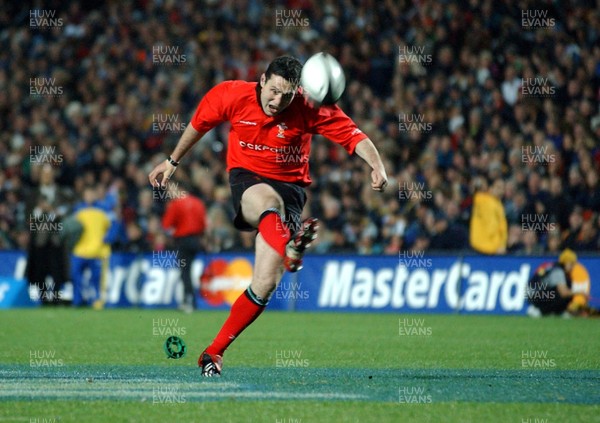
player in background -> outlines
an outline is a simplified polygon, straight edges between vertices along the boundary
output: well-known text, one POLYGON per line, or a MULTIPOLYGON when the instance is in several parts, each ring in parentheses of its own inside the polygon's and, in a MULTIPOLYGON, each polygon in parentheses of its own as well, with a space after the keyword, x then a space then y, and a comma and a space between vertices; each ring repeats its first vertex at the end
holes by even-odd
POLYGON ((382 191, 387 184, 387 176, 377 149, 372 142, 338 106, 334 105, 312 108, 302 94, 299 84, 302 65, 297 59, 289 56, 281 56, 272 61, 258 82, 225 81, 212 88, 201 100, 193 117, 169 158, 155 167, 148 176, 152 186, 164 188, 187 151, 209 130, 226 121, 231 123, 227 153, 227 167, 234 206, 237 213, 233 224, 240 230, 258 230, 255 245, 255 258, 252 281, 247 289, 233 304, 228 318, 214 340, 201 354, 198 361, 203 376, 212 376, 221 374, 223 353, 238 335, 261 314, 282 277, 284 269, 294 272, 301 268, 304 251, 316 237, 318 226, 317 219, 309 218, 296 227, 289 228, 289 222, 298 222, 306 200, 304 188, 311 183, 308 162, 312 134, 320 134, 343 147, 351 154, 356 153, 371 167, 371 185, 374 190, 382 191))
MULTIPOLYGON (((193 311, 196 307, 191 275, 191 264, 196 253, 203 248, 202 243, 202 236, 206 227, 206 210, 203 201, 199 198, 189 193, 182 195, 178 195, 174 193, 168 197, 171 199, 167 205, 162 220, 162 225, 166 232, 172 236, 172 245, 178 252, 181 263, 181 277, 184 288, 184 295, 182 304, 180 304, 180 309, 188 313, 193 311)), ((171 191, 175 191, 174 186, 167 188, 171 191)))
POLYGON ((87 268, 90 272, 90 278, 88 283, 94 288, 95 296, 92 302, 93 307, 99 309, 103 307, 101 287, 103 260, 107 260, 111 250, 106 238, 111 226, 110 217, 106 211, 98 206, 98 192, 96 186, 86 186, 83 192, 83 203, 76 206, 75 219, 81 223, 83 230, 79 239, 73 249, 71 260, 71 273, 73 285, 73 306, 80 306, 89 302, 84 296, 83 275, 87 268))
POLYGON ((578 289, 574 289, 571 278, 571 273, 577 263, 577 256, 571 249, 565 249, 559 256, 557 262, 543 263, 537 268, 528 283, 527 290, 527 300, 531 304, 527 311, 529 316, 536 317, 543 315, 560 314, 567 313, 567 308, 572 301, 575 295, 580 294, 585 296, 585 288, 581 291, 578 289))

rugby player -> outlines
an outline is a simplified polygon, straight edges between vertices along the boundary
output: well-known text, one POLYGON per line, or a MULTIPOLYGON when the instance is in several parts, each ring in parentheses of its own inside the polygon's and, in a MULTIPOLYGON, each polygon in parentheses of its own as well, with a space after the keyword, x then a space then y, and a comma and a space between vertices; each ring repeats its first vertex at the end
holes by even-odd
POLYGON ((235 212, 234 225, 241 231, 257 230, 255 245, 255 259, 252 280, 248 288, 233 304, 229 316, 213 341, 201 354, 198 361, 203 376, 221 375, 223 354, 236 337, 262 313, 285 270, 295 272, 301 269, 304 251, 317 236, 318 222, 316 218, 308 218, 295 228, 289 222, 299 222, 306 199, 304 188, 311 183, 308 161, 312 134, 319 134, 340 145, 351 154, 356 153, 371 167, 371 187, 377 191, 383 191, 388 182, 386 173, 377 149, 372 142, 336 104, 314 108, 303 94, 299 84, 302 66, 298 59, 290 56, 281 56, 272 61, 258 83, 234 80, 220 83, 206 93, 169 158, 155 167, 149 175, 149 181, 155 187, 165 188, 184 155, 207 131, 224 122, 231 123, 227 152, 227 167, 235 212))

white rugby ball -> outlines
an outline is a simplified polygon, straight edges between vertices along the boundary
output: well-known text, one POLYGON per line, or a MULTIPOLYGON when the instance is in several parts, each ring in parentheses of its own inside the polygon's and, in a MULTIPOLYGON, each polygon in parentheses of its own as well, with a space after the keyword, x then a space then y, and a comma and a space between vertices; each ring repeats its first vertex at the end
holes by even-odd
POLYGON ((301 76, 301 85, 303 90, 307 95, 309 99, 317 105, 326 104, 333 104, 339 100, 343 93, 345 88, 345 76, 342 68, 338 61, 328 53, 320 52, 310 57, 303 66, 301 76))

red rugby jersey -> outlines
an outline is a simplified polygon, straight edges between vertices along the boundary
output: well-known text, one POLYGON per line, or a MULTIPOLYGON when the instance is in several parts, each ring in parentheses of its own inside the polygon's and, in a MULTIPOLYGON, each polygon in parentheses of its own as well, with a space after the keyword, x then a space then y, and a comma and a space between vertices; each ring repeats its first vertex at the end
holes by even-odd
POLYGON ((168 203, 162 219, 163 228, 168 229, 174 229, 173 237, 179 237, 195 235, 199 235, 203 233, 206 227, 206 211, 205 206, 201 199, 188 194, 189 195, 174 199, 168 203))
POLYGON ((190 124, 199 132, 203 133, 226 121, 231 123, 227 154, 227 171, 236 168, 244 168, 265 177, 305 186, 311 183, 308 164, 312 134, 320 134, 344 147, 351 155, 357 144, 367 137, 357 126, 337 105, 323 106, 319 109, 311 108, 301 94, 297 94, 289 106, 276 116, 270 117, 265 114, 260 106, 256 82, 234 81, 225 81, 212 88, 201 100, 190 124))

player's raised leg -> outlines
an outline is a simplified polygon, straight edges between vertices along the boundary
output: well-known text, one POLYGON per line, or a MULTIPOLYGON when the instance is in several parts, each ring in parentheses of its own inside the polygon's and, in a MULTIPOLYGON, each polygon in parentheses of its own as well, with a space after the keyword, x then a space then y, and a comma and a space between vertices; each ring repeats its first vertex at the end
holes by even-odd
MULTIPOLYGON (((283 259, 283 265, 287 271, 296 272, 302 268, 302 258, 306 249, 317 236, 318 220, 314 218, 307 218, 295 232, 291 234, 285 221, 285 209, 283 201, 277 192, 270 186, 266 184, 257 184, 247 189, 242 197, 242 210, 244 214, 244 219, 254 227, 258 227, 258 231, 262 234, 267 244, 271 246, 283 259)), ((289 221, 298 221, 293 219, 289 221)))

